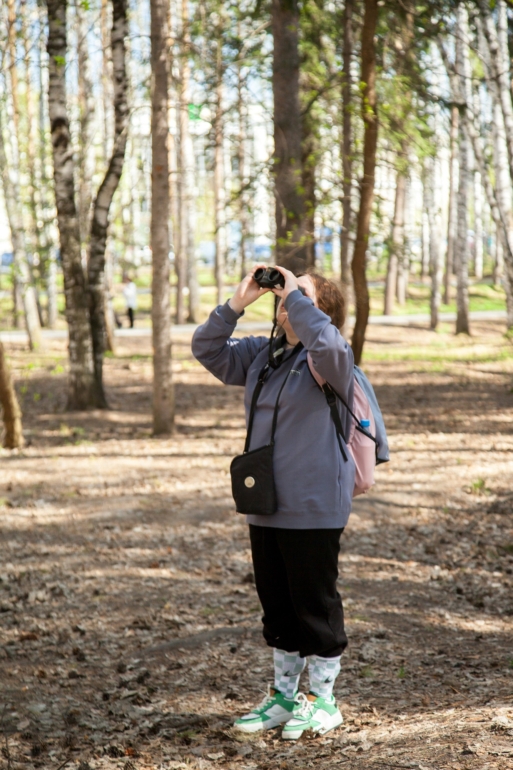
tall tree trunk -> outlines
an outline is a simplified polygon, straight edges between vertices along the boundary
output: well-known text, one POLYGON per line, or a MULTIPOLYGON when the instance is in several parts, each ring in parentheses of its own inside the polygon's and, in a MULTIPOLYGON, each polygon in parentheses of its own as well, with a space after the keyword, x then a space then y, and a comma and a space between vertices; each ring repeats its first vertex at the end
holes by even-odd
POLYGON ((224 165, 224 136, 223 93, 222 37, 222 30, 219 30, 219 38, 217 42, 216 61, 216 101, 214 123, 214 194, 215 216, 215 276, 217 295, 217 304, 223 304, 224 277, 226 258, 226 213, 225 209, 226 203, 224 165))
POLYGON ((431 282, 430 303, 430 327, 433 331, 437 328, 439 320, 439 311, 441 300, 442 270, 441 247, 441 214, 439 201, 435 199, 435 178, 437 162, 431 157, 427 163, 425 184, 426 188, 426 199, 429 227, 429 245, 431 282))
POLYGON ((426 184, 424 180, 423 185, 423 205, 421 229, 421 255, 420 276, 423 280, 428 275, 429 271, 429 263, 430 259, 429 252, 429 222, 427 213, 426 190, 426 184))
POLYGON ((370 307, 366 273, 366 258, 374 193, 375 171, 378 128, 376 82, 376 55, 374 39, 379 12, 378 0, 365 0, 365 5, 361 44, 362 115, 364 126, 363 171, 361 186, 360 206, 358 214, 356 239, 352 265, 352 271, 354 283, 356 311, 356 319, 352 339, 354 358, 357 364, 361 361, 370 307))
MULTIPOLYGON (((460 116, 459 135, 459 181, 457 205, 457 239, 456 248, 457 270, 457 303, 456 334, 462 333, 470 334, 469 316, 468 273, 469 250, 468 245, 468 205, 469 171, 469 153, 466 111, 460 116)), ((467 12, 465 6, 459 5, 457 11, 456 46, 456 70, 460 76, 460 98, 465 99, 465 82, 470 79, 470 70, 468 58, 468 37, 467 12)))
POLYGON ((199 291, 196 267, 194 243, 194 201, 193 197, 194 179, 194 159, 192 141, 189 127, 190 75, 190 26, 188 4, 187 0, 181 0, 180 11, 181 23, 179 95, 179 163, 178 191, 180 196, 179 206, 180 214, 180 245, 176 260, 177 282, 177 323, 185 323, 185 292, 188 287, 189 306, 188 321, 194 323, 198 321, 199 303, 199 291))
POLYGON ((510 176, 513 182, 513 107, 511 95, 511 80, 509 62, 509 53, 507 49, 507 31, 505 34, 505 27, 507 30, 507 12, 504 0, 496 0, 499 12, 499 28, 495 26, 492 5, 486 0, 478 0, 484 34, 488 44, 490 64, 493 78, 497 84, 498 95, 503 115, 509 164, 510 176))
POLYGON ((404 251, 404 221, 406 186, 407 179, 403 169, 398 169, 396 177, 396 187, 394 213, 390 242, 390 250, 385 287, 384 315, 392 315, 394 310, 394 302, 398 277, 398 265, 404 251))
POLYGON ((474 174, 474 217, 475 221, 474 228, 475 235, 474 254, 474 274, 477 279, 481 280, 483 276, 483 195, 481 175, 477 169, 474 174))
POLYGON ((405 229, 404 225, 405 219, 405 211, 407 194, 408 178, 405 181, 405 193, 403 197, 403 209, 401 217, 401 225, 399 234, 400 242, 399 240, 400 247, 397 256, 397 271, 396 294, 397 302, 399 306, 405 306, 408 288, 410 264, 405 245, 405 229))
POLYGON ((302 124, 299 94, 299 55, 298 44, 299 10, 298 0, 272 0, 272 26, 274 43, 272 80, 274 109, 274 164, 276 227, 276 263, 296 272, 304 270, 309 265, 305 237, 305 209, 301 186, 301 148, 302 144, 301 129, 302 124))
POLYGON ((451 108, 450 147, 449 170, 449 190, 448 213, 447 238, 446 265, 444 280, 444 304, 448 305, 451 300, 451 283, 454 265, 454 256, 455 238, 457 222, 456 185, 458 170, 457 166, 458 162, 457 146, 458 136, 459 116, 458 107, 454 104, 451 108))
POLYGON ((301 136, 302 147, 301 158, 301 182, 304 205, 304 232, 307 266, 312 269, 315 265, 316 252, 315 229, 316 211, 317 207, 316 186, 317 165, 319 160, 319 142, 320 122, 315 102, 311 99, 319 87, 316 76, 319 65, 319 51, 322 51, 323 45, 321 30, 319 26, 318 13, 319 9, 315 2, 307 2, 300 5, 300 36, 303 45, 300 63, 300 105, 302 117, 301 136))
POLYGON ((495 233, 493 279, 494 286, 498 287, 501 285, 504 272, 504 260, 503 237, 503 231, 502 224, 500 224, 495 227, 495 233))
POLYGON ((343 39, 343 66, 342 73, 343 77, 342 98, 342 145, 341 149, 343 178, 343 200, 342 204, 343 220, 340 239, 341 257, 341 275, 342 289, 347 308, 348 307, 352 292, 351 260, 350 245, 352 221, 352 151, 352 99, 351 88, 352 84, 351 65, 353 50, 353 25, 352 21, 354 0, 346 0, 342 17, 343 39))
POLYGON ((37 177, 37 166, 36 139, 37 125, 35 115, 34 90, 32 86, 30 71, 31 46, 32 42, 30 38, 29 27, 30 21, 26 0, 21 0, 21 33, 24 49, 24 60, 23 75, 26 91, 26 120, 25 143, 25 157, 24 170, 28 180, 28 200, 30 216, 30 233, 32 261, 28 260, 29 273, 30 281, 34 289, 40 325, 42 326, 44 322, 37 282, 34 273, 34 267, 36 255, 40 265, 43 258, 43 245, 44 231, 40 226, 41 214, 36 192, 40 186, 37 177))
MULTIPOLYGON (((19 93, 16 46, 17 33, 16 24, 16 9, 15 0, 7 0, 7 46, 9 53, 9 62, 8 66, 10 82, 10 90, 12 102, 12 119, 13 125, 11 133, 11 143, 13 147, 12 158, 12 165, 17 177, 19 176, 19 157, 18 146, 20 109, 19 104, 19 93)), ((23 306, 22 291, 19 274, 21 269, 18 264, 16 251, 13 246, 14 257, 12 274, 13 290, 13 320, 15 328, 22 328, 22 310, 23 306)))
POLYGON ((16 272, 16 287, 20 294, 23 307, 26 326, 31 350, 38 350, 42 345, 41 329, 36 297, 35 288, 31 285, 27 260, 27 254, 25 240, 25 232, 21 208, 21 200, 17 169, 14 167, 15 179, 10 174, 5 147, 2 109, 0 104, 0 170, 1 178, 14 258, 14 268, 16 272))
POLYGON ((102 94, 102 139, 103 159, 106 167, 111 151, 110 147, 111 127, 113 122, 112 115, 112 106, 113 102, 112 93, 112 53, 110 47, 109 24, 110 9, 109 8, 109 0, 101 0, 100 21, 100 27, 102 54, 102 70, 101 74, 102 94))
POLYGON ((2 414, 4 426, 3 446, 9 449, 20 448, 24 445, 24 441, 22 429, 22 414, 13 384, 9 368, 6 359, 3 345, 0 341, 0 404, 2 408, 2 414))
MULTIPOLYGON (((248 238, 248 193, 247 189, 249 184, 247 169, 246 138, 247 130, 247 111, 245 101, 245 96, 244 81, 242 67, 242 60, 239 55, 237 66, 237 102, 238 124, 239 133, 237 141, 238 151, 238 179, 239 185, 238 208, 239 219, 241 231, 240 234, 240 270, 241 280, 246 276, 246 264, 245 251, 248 238)), ((238 37, 242 44, 242 34, 240 22, 239 21, 238 32, 238 37)))
POLYGON ((73 152, 70 136, 66 102, 65 80, 67 47, 66 0, 47 0, 49 33, 47 46, 49 58, 49 108, 52 142, 55 192, 62 264, 64 276, 64 288, 67 320, 69 333, 69 348, 70 366, 68 404, 68 409, 85 409, 98 405, 94 376, 93 356, 86 282, 81 260, 80 235, 75 199, 73 172, 73 152))
POLYGON ((45 47, 46 8, 41 3, 38 7, 38 64, 39 78, 38 131, 39 135, 40 199, 42 226, 40 236, 40 245, 41 275, 47 294, 46 323, 51 330, 55 327, 58 313, 57 298, 55 249, 52 243, 51 230, 54 218, 54 192, 50 181, 47 176, 47 166, 49 158, 49 149, 47 141, 46 114, 47 106, 45 76, 47 69, 45 59, 46 52, 45 47))
POLYGON ((80 2, 75 2, 76 13, 78 80, 78 120, 79 128, 77 160, 76 164, 77 182, 77 206, 81 240, 82 263, 86 265, 89 235, 89 224, 92 200, 92 180, 95 169, 92 156, 95 110, 95 93, 93 87, 88 46, 88 30, 89 22, 85 15, 87 12, 80 2))
POLYGON ((168 57, 169 39, 167 10, 165 0, 150 0, 151 26, 151 68, 152 74, 151 93, 152 178, 151 242, 152 252, 152 329, 154 378, 153 395, 153 430, 156 435, 171 433, 173 429, 174 411, 174 398, 171 369, 170 277, 169 254, 169 163, 168 138, 169 132, 168 87, 168 57))
POLYGON ((184 190, 187 205, 185 211, 186 218, 187 256, 186 266, 187 272, 188 300, 188 315, 187 319, 189 323, 197 323, 199 311, 199 289, 195 251, 195 201, 194 197, 195 177, 195 164, 193 144, 189 124, 189 114, 188 107, 190 99, 190 56, 191 44, 189 10, 188 0, 182 0, 182 30, 184 51, 182 76, 183 84, 182 100, 185 108, 182 112, 182 131, 181 144, 183 156, 184 190))
POLYGON ((114 81, 114 106, 115 120, 113 149, 108 168, 97 194, 94 204, 91 226, 88 268, 88 286, 90 306, 90 316, 94 363, 94 371, 99 404, 106 408, 107 404, 103 384, 103 355, 107 347, 106 300, 106 277, 105 273, 107 233, 109 222, 109 212, 114 194, 118 186, 122 174, 126 147, 129 117, 127 94, 128 87, 125 57, 125 39, 128 35, 127 0, 113 0, 113 7, 111 41, 114 81))

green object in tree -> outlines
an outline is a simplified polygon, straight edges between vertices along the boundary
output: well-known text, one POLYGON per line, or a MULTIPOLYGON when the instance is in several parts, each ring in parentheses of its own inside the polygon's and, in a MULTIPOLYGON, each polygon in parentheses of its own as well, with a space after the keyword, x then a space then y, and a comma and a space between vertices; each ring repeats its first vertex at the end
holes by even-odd
POLYGON ((188 110, 189 120, 193 121, 197 121, 200 120, 201 105, 189 104, 188 105, 188 110))

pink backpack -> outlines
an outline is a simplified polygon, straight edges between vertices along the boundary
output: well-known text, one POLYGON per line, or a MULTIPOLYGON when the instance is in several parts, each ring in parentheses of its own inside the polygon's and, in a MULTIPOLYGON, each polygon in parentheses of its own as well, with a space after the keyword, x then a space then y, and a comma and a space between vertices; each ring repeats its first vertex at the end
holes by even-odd
MULTIPOLYGON (((353 495, 355 497, 368 491, 375 484, 374 471, 376 463, 376 426, 374 416, 367 396, 355 377, 354 384, 354 390, 353 411, 349 410, 353 418, 347 445, 355 464, 355 481, 353 495), (363 422, 364 420, 368 421, 368 426, 363 422)), ((330 395, 335 393, 327 381, 322 378, 315 369, 309 352, 307 358, 309 368, 312 375, 325 394, 330 407, 337 431, 342 435, 341 424, 336 404, 336 399, 330 400, 330 395)))

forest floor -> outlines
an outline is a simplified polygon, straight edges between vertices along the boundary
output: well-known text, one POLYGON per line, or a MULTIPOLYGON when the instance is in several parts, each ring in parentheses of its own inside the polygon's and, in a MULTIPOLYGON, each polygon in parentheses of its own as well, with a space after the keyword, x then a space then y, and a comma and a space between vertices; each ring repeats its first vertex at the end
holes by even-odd
POLYGON ((272 673, 272 656, 261 639, 259 606, 254 587, 246 525, 233 511, 228 472, 231 457, 241 449, 244 437, 242 390, 220 385, 193 360, 185 336, 173 346, 178 430, 169 440, 151 438, 151 364, 149 338, 122 339, 117 356, 105 360, 111 410, 84 414, 65 412, 65 348, 57 341, 43 354, 33 355, 12 344, 8 349, 23 407, 28 446, 22 451, 0 453, 0 768, 96 769, 289 770, 296 768, 505 770, 513 765, 513 345, 503 338, 500 324, 475 323, 472 338, 454 337, 447 326, 436 334, 417 328, 370 327, 364 366, 376 388, 390 435, 392 462, 378 469, 376 488, 358 500, 341 543, 340 582, 350 642, 335 690, 345 725, 324 737, 306 737, 292 745, 280 741, 278 730, 247 737, 233 731, 232 720, 260 700, 272 673))

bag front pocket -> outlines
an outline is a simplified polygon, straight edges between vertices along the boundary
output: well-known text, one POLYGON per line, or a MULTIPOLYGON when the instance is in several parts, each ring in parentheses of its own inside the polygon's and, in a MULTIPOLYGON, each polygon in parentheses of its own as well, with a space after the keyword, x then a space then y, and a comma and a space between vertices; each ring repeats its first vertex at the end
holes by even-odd
POLYGON ((236 511, 242 514, 271 515, 275 513, 277 508, 277 500, 274 482, 273 465, 273 458, 274 446, 270 444, 237 456, 233 459, 230 468, 232 484, 232 492, 236 505, 236 511))

